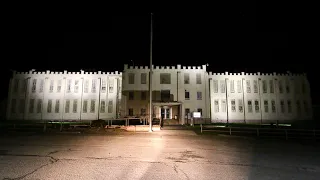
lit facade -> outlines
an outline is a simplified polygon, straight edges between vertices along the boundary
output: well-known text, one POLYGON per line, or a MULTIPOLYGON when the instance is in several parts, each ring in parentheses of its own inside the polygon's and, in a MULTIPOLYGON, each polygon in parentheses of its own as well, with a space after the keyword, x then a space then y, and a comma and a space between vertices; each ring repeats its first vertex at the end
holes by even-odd
MULTIPOLYGON (((201 112, 201 117, 209 119, 213 122, 266 123, 287 122, 312 119, 312 113, 309 83, 304 74, 285 74, 237 73, 212 73, 206 71, 206 65, 200 66, 177 66, 164 67, 154 66, 152 84, 153 118, 176 119, 181 124, 189 123, 188 114, 195 112, 201 112)), ((149 68, 124 65, 123 72, 108 73, 100 72, 49 72, 37 72, 33 70, 23 73, 14 73, 10 83, 7 110, 7 119, 14 120, 18 119, 29 120, 86 120, 120 118, 127 116, 149 116, 149 68)))
POLYGON ((119 114, 120 110, 122 74, 117 72, 113 73, 95 72, 66 72, 68 71, 60 72, 36 72, 33 70, 23 73, 14 73, 10 81, 7 110, 7 119, 14 120, 88 120, 108 118, 116 118, 119 114))

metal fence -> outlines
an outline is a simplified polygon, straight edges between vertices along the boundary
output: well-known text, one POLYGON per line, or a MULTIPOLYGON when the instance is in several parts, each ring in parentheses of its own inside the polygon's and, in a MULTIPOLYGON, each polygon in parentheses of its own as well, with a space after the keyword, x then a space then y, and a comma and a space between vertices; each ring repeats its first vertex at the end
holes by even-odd
POLYGON ((221 134, 238 135, 246 136, 265 137, 282 137, 286 139, 286 140, 291 139, 320 139, 320 130, 312 129, 314 130, 300 129, 276 128, 257 128, 235 127, 219 127, 212 125, 206 125, 200 124, 200 129, 201 133, 208 132, 213 132, 221 134))

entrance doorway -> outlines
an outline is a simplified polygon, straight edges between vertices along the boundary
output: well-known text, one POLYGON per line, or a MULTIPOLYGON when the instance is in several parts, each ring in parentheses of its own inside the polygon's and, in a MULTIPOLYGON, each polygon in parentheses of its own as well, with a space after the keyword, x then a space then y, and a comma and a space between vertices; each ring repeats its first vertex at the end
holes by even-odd
POLYGON ((170 112, 170 108, 166 107, 162 107, 161 110, 161 118, 164 119, 172 119, 172 117, 170 117, 171 113, 170 112))

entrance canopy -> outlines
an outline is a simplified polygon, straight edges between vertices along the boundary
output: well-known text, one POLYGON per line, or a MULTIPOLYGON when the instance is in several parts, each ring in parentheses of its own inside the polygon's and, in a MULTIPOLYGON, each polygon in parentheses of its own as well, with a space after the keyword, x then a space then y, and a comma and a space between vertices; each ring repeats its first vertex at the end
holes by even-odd
POLYGON ((180 105, 183 103, 179 102, 153 102, 152 104, 155 106, 169 106, 180 105))

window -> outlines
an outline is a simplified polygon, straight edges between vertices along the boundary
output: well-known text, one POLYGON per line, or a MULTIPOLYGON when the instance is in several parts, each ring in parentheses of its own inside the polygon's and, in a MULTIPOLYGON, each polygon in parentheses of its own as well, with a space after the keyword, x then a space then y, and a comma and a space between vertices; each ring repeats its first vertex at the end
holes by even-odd
POLYGON ((20 99, 20 105, 19 103, 20 108, 19 111, 20 113, 24 113, 25 109, 24 111, 25 107, 25 99, 20 99))
POLYGON ((129 78, 128 76, 129 82, 129 84, 134 84, 135 74, 134 73, 130 73, 128 74, 129 78))
POLYGON ((51 113, 52 111, 52 100, 50 99, 48 100, 47 109, 47 113, 51 113))
POLYGON ((197 100, 202 100, 202 92, 197 92, 197 100))
POLYGON ((77 113, 77 106, 78 102, 75 98, 75 100, 73 100, 73 113, 77 113))
POLYGON ((101 88, 101 93, 105 93, 106 91, 106 80, 104 79, 102 79, 101 88))
POLYGON ((188 116, 190 114, 190 110, 191 109, 187 108, 185 110, 185 116, 188 116))
POLYGON ((264 109, 265 113, 268 113, 268 100, 264 100, 264 109))
POLYGON ((259 101, 257 100, 255 100, 255 112, 258 113, 259 113, 259 101))
POLYGON ((252 113, 253 112, 252 105, 252 101, 250 100, 248 100, 248 113, 252 113))
POLYGON ((17 93, 19 85, 19 79, 14 79, 13 92, 16 93, 17 93))
POLYGON ((59 113, 60 101, 61 100, 57 99, 55 105, 55 113, 59 113))
POLYGON ((299 82, 295 82, 295 87, 294 85, 295 91, 295 93, 298 94, 300 93, 300 89, 301 91, 299 84, 300 86, 299 82))
POLYGON ((299 100, 298 99, 296 103, 297 105, 297 113, 300 114, 301 112, 301 105, 299 100))
POLYGON ((306 85, 304 81, 302 83, 302 93, 305 94, 306 92, 306 85))
POLYGON ((75 80, 74 91, 76 93, 78 93, 79 89, 79 80, 75 80))
POLYGON ((202 108, 198 108, 197 111, 198 112, 200 112, 201 117, 202 115, 202 108))
POLYGON ((141 100, 146 100, 147 92, 145 91, 141 91, 141 100))
POLYGON ((214 110, 215 112, 219 112, 219 100, 214 100, 214 110))
POLYGON ((254 93, 258 93, 258 84, 257 80, 252 81, 254 82, 254 93))
POLYGON ((288 109, 288 113, 291 113, 292 111, 292 104, 290 100, 287 101, 288 109))
POLYGON ((26 88, 26 80, 22 80, 22 84, 20 88, 20 92, 23 93, 25 92, 26 88))
POLYGON ((190 84, 190 78, 189 73, 184 73, 184 84, 190 84))
POLYGON ((202 74, 198 73, 196 75, 196 84, 201 84, 202 83, 201 80, 201 75, 202 74))
POLYGON ((273 80, 269 80, 269 83, 270 93, 274 93, 274 87, 273 80))
POLYGON ((42 99, 38 99, 37 102, 37 113, 41 113, 42 111, 42 99))
POLYGON ((243 103, 242 99, 239 99, 238 102, 239 112, 242 113, 243 113, 243 103))
POLYGON ((279 80, 278 84, 279 82, 279 93, 283 93, 283 85, 282 80, 279 80))
POLYGON ((61 92, 61 88, 62 82, 61 80, 58 80, 57 91, 59 94, 61 92))
POLYGON ((14 113, 12 114, 16 113, 16 99, 12 99, 11 102, 11 113, 14 113))
POLYGON ((92 93, 96 93, 96 79, 92 79, 92 86, 91 91, 92 93))
POLYGON ((272 112, 272 113, 276 113, 276 109, 275 100, 271 100, 272 112))
POLYGON ((70 100, 66 100, 65 109, 65 113, 69 113, 70 109, 70 100))
POLYGON ((131 91, 129 93, 129 100, 134 100, 134 93, 135 92, 131 91))
POLYGON ((111 100, 109 100, 108 107, 108 113, 112 113, 113 111, 113 101, 111 100))
POLYGON ((263 93, 267 93, 267 82, 268 81, 264 80, 263 79, 262 84, 263 93))
POLYGON ((290 84, 289 80, 286 80, 286 93, 290 93, 290 84))
POLYGON ((234 85, 234 80, 231 80, 230 83, 230 92, 233 93, 235 92, 234 85))
POLYGON ((213 87, 214 93, 218 93, 218 80, 213 80, 213 87))
POLYGON ((83 113, 87 113, 88 101, 89 100, 84 100, 83 103, 83 113))
POLYGON ((89 85, 89 80, 85 80, 84 93, 88 93, 89 85))
POLYGON ((242 91, 241 80, 237 80, 237 87, 238 93, 241 93, 242 91))
POLYGON ((36 89, 37 79, 33 79, 32 84, 32 93, 35 93, 36 91, 36 89))
POLYGON ((52 93, 54 88, 54 80, 50 80, 50 83, 49 92, 52 93))
POLYGON ((308 113, 309 111, 309 107, 307 101, 304 101, 304 109, 305 113, 308 113))
POLYGON ((160 84, 171 84, 171 74, 169 73, 160 73, 160 84))
POLYGON ((251 89, 250 80, 246 80, 247 93, 251 93, 251 89))
POLYGON ((232 112, 236 112, 236 104, 234 99, 232 99, 231 102, 231 110, 232 112))
POLYGON ((146 79, 147 75, 146 73, 141 73, 141 84, 146 84, 147 78, 146 79))
POLYGON ((29 113, 34 113, 34 109, 35 99, 30 99, 29 104, 29 113))
POLYGON ((90 113, 94 113, 95 111, 95 100, 93 99, 91 100, 90 109, 90 113))
POLYGON ((284 100, 281 100, 280 103, 281 112, 284 113, 285 113, 285 107, 284 100))
POLYGON ((73 80, 69 79, 67 81, 67 93, 70 93, 71 91, 71 81, 73 80))
POLYGON ((145 108, 141 108, 141 115, 144 116, 146 115, 146 109, 145 108))
POLYGON ((100 111, 100 113, 105 113, 105 107, 106 103, 105 100, 101 100, 100 111))
POLYGON ((170 101, 170 90, 161 90, 160 94, 161 92, 161 101, 170 101))
POLYGON ((113 79, 109 79, 109 93, 113 93, 114 91, 114 79, 112 78, 113 79))
POLYGON ((128 110, 129 112, 129 116, 133 116, 133 108, 129 108, 128 110))
POLYGON ((220 83, 221 93, 225 93, 225 81, 224 80, 220 80, 220 83))
POLYGON ((185 99, 188 100, 190 99, 190 92, 186 90, 185 91, 185 99))
POLYGON ((222 107, 221 111, 223 112, 226 112, 226 100, 221 100, 221 109, 222 107))

